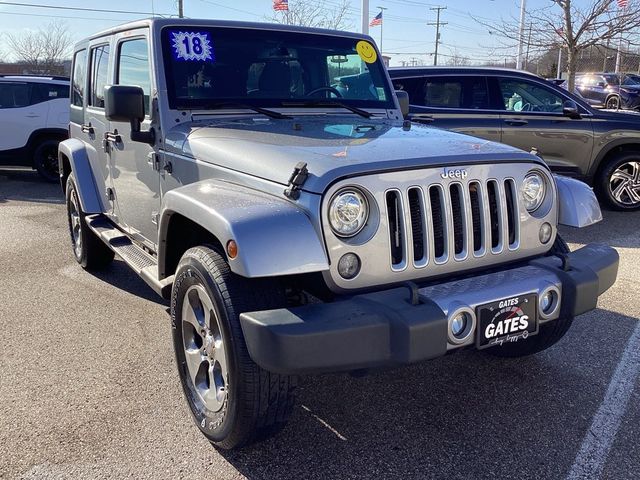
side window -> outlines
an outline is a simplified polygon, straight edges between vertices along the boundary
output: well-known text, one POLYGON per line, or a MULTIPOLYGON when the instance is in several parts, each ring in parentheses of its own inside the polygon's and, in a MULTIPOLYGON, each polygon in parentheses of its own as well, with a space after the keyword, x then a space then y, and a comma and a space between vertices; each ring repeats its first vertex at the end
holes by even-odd
POLYGON ((31 104, 31 95, 32 85, 25 83, 5 83, 3 82, 0 87, 0 109, 16 108, 20 108, 28 106, 31 104))
POLYGON ((86 81, 86 50, 81 50, 75 53, 73 64, 72 93, 72 105, 83 107, 84 92, 86 81))
POLYGON ((116 83, 123 85, 132 85, 141 87, 144 93, 145 101, 145 114, 149 114, 150 105, 151 83, 151 79, 147 40, 143 38, 125 41, 120 44, 117 62, 117 76, 116 83))
POLYGON ((400 78, 392 79, 394 89, 406 91, 409 96, 410 104, 424 106, 424 98, 423 87, 425 82, 423 78, 417 77, 412 78, 400 78))
POLYGON ((422 94, 424 106, 438 108, 467 109, 472 110, 489 108, 489 99, 487 83, 485 77, 465 76, 458 76, 456 77, 441 77, 427 78, 422 94))
POLYGON ((102 45, 91 50, 91 83, 89 105, 104 109, 104 88, 108 82, 107 73, 108 75, 109 53, 109 45, 102 45))
POLYGON ((560 95, 546 88, 524 80, 498 79, 503 103, 505 110, 515 112, 536 112, 561 113, 563 108, 563 97, 560 95))
POLYGON ((69 87, 63 85, 51 84, 35 84, 34 92, 32 98, 32 104, 42 102, 58 99, 69 98, 69 87))

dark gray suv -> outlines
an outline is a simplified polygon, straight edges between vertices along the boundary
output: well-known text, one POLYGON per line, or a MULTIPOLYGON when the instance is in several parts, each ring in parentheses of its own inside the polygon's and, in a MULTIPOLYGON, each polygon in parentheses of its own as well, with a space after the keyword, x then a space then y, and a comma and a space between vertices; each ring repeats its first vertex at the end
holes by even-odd
POLYGON ((621 210, 640 210, 640 114, 599 111, 572 94, 532 74, 513 70, 464 67, 420 67, 416 68, 391 68, 390 72, 395 88, 407 91, 410 97, 412 121, 465 133, 489 140, 501 142, 526 150, 534 149, 554 171, 579 178, 593 185, 601 200, 613 208, 621 210))

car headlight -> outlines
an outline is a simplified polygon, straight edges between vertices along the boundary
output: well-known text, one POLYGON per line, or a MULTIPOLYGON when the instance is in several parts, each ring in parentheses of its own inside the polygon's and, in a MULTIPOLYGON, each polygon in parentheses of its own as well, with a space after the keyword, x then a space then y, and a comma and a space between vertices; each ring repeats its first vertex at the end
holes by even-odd
POLYGON ((536 172, 531 172, 524 179, 521 189, 521 196, 524 204, 528 212, 533 212, 541 206, 545 198, 546 190, 546 182, 542 175, 536 172))
POLYGON ((364 227, 368 219, 369 213, 368 203, 364 194, 360 191, 354 188, 345 188, 334 195, 330 202, 329 209, 329 220, 331 228, 336 235, 342 237, 352 237, 361 231, 364 227))

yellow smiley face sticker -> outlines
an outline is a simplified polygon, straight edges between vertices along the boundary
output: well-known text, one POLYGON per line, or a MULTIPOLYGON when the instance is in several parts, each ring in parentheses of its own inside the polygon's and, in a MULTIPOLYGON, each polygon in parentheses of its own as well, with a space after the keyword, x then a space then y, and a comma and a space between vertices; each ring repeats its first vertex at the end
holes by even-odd
POLYGON ((370 64, 376 62, 377 58, 377 53, 374 47, 368 42, 363 40, 357 42, 356 46, 356 50, 361 59, 365 62, 370 64))

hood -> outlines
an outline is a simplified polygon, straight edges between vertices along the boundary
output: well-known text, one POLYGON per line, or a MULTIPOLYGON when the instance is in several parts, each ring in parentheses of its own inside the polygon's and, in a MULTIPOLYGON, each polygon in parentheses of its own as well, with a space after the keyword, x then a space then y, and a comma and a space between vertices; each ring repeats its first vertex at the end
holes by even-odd
POLYGON ((400 122, 391 122, 385 119, 370 119, 349 115, 301 116, 290 119, 255 118, 246 115, 240 118, 205 119, 177 125, 167 134, 165 146, 168 151, 183 155, 286 185, 297 163, 306 162, 309 174, 303 190, 320 193, 337 178, 370 172, 438 166, 456 166, 468 164, 520 161, 536 162, 537 157, 505 145, 439 129, 415 124, 406 130, 400 122))

